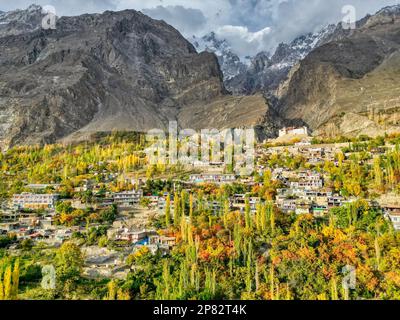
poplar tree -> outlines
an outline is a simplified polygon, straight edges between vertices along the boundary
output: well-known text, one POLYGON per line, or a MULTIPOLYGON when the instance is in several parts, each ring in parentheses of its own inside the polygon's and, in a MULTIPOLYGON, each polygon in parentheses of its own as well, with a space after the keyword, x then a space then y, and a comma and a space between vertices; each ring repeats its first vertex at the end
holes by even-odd
POLYGON ((175 192, 174 199, 174 224, 176 227, 179 226, 180 220, 180 199, 177 192, 176 194, 175 192))
POLYGON ((251 210, 250 205, 249 198, 250 197, 246 196, 245 201, 245 220, 246 228, 251 229, 252 227, 251 214, 251 210))
POLYGON ((12 296, 12 272, 11 265, 8 265, 5 270, 4 275, 3 285, 4 295, 4 300, 11 300, 12 296))
POLYGON ((16 298, 18 296, 19 278, 20 268, 19 270, 20 263, 18 258, 14 264, 14 266, 12 274, 12 297, 16 298))
POLYGON ((194 194, 190 193, 189 200, 189 214, 190 220, 192 223, 193 217, 193 195, 194 194))
POLYGON ((168 193, 166 200, 165 212, 165 216, 166 226, 169 227, 170 227, 171 221, 171 209, 170 207, 171 203, 171 199, 169 194, 168 193))

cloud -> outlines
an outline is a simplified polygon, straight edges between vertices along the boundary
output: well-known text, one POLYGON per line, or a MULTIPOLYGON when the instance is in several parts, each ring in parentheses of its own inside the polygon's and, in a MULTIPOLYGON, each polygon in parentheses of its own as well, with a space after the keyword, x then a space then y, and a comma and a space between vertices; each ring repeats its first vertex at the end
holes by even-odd
POLYGON ((236 50, 237 54, 243 57, 247 55, 252 55, 256 54, 264 49, 268 40, 268 36, 272 29, 268 27, 258 31, 254 32, 249 31, 248 27, 227 25, 221 27, 217 29, 216 33, 217 37, 226 39, 236 50))
POLYGON ((400 0, 279 0, 145 0, 39 0, 0 0, 0 10, 7 10, 26 7, 33 2, 42 5, 54 5, 60 15, 72 15, 90 12, 101 12, 105 10, 114 10, 131 9, 140 10, 156 19, 163 19, 178 29, 188 38, 192 35, 201 36, 211 31, 215 31, 220 38, 226 38, 236 52, 241 55, 245 52, 251 54, 256 50, 271 50, 281 42, 288 42, 301 35, 310 32, 314 32, 331 23, 337 23, 343 19, 342 7, 346 5, 352 5, 356 8, 357 19, 361 19, 368 13, 373 13, 385 6, 399 4, 400 0))
POLYGON ((170 24, 180 31, 183 34, 188 37, 199 32, 200 31, 204 30, 207 20, 201 10, 198 9, 186 8, 180 5, 175 6, 158 6, 155 8, 143 9, 143 13, 155 19, 163 20, 170 24))
POLYGON ((15 0, 11 1, 7 0, 0 0, 0 11, 7 11, 17 9, 24 9, 33 4, 41 5, 43 7, 47 5, 51 5, 56 9, 57 15, 61 16, 64 15, 71 15, 69 16, 77 15, 85 13, 100 13, 107 10, 116 10, 116 0, 84 0, 86 1, 78 0, 15 0))
MULTIPOLYGON (((342 8, 347 5, 354 6, 357 20, 361 19, 368 13, 373 14, 384 6, 398 4, 399 0, 335 0, 331 1, 321 0, 287 0, 273 1, 261 0, 257 3, 268 2, 274 4, 270 8, 269 22, 272 29, 270 46, 274 46, 281 42, 287 42, 299 36, 309 32, 314 32, 329 24, 335 24, 341 21, 345 17, 342 12, 342 8)), ((261 23, 260 16, 256 15, 254 20, 258 23, 261 23)))

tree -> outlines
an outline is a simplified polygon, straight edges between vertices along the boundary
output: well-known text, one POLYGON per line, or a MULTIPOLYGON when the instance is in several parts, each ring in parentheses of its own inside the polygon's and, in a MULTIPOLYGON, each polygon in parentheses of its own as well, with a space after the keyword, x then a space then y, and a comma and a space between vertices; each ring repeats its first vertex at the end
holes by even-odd
POLYGON ((71 242, 65 242, 58 250, 56 255, 57 269, 57 274, 61 281, 72 280, 76 280, 80 277, 84 263, 84 258, 82 253, 79 247, 75 244, 71 242))
POLYGON ((22 240, 20 244, 20 248, 24 251, 28 251, 32 249, 33 245, 33 241, 30 239, 26 239, 22 240))
POLYGON ((193 217, 193 209, 194 211, 193 205, 194 207, 193 195, 194 194, 190 193, 189 200, 189 213, 190 221, 192 221, 193 217))
POLYGON ((114 222, 117 216, 118 212, 117 206, 114 203, 110 208, 103 211, 101 215, 101 218, 103 222, 112 223, 114 222))
POLYGON ((171 199, 169 194, 168 194, 166 199, 165 212, 165 218, 166 226, 169 227, 170 227, 171 221, 171 199))
POLYGON ((12 273, 12 294, 11 292, 12 297, 16 298, 18 295, 19 280, 20 272, 20 264, 19 259, 17 259, 14 264, 13 270, 12 273))
POLYGON ((109 282, 107 286, 108 288, 108 293, 106 299, 107 300, 116 300, 117 296, 118 288, 117 283, 113 280, 109 282))
POLYGON ((0 300, 13 300, 17 299, 18 295, 19 279, 19 260, 16 260, 13 264, 5 260, 0 261, 0 300), (3 270, 1 269, 1 265, 3 265, 3 270))
POLYGON ((56 205, 56 212, 60 214, 64 213, 65 214, 69 214, 73 212, 73 208, 71 204, 71 202, 58 202, 56 205))
POLYGON ((374 159, 374 172, 375 186, 378 190, 382 190, 383 184, 383 170, 382 172, 380 157, 378 156, 377 155, 374 159))
POLYGON ((180 222, 180 215, 181 217, 180 206, 181 202, 179 197, 177 192, 176 194, 175 192, 174 197, 174 224, 176 227, 179 226, 180 222))
POLYGON ((249 198, 250 197, 246 196, 245 201, 245 220, 246 228, 251 229, 252 227, 251 209, 250 206, 249 198))

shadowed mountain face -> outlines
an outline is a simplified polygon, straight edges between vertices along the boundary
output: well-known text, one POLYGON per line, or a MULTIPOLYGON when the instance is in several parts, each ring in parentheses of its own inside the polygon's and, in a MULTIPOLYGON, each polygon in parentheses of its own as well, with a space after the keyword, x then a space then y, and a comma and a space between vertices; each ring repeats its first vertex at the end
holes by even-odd
MULTIPOLYGON (((234 93, 241 94, 260 92, 269 97, 272 108, 267 105, 262 95, 246 97, 228 95, 223 84, 223 76, 216 56, 209 52, 197 53, 194 47, 175 29, 162 21, 157 21, 133 10, 59 18, 56 30, 42 30, 41 25, 43 14, 40 7, 32 6, 27 9, 0 14, 0 148, 17 144, 48 143, 63 139, 78 139, 99 131, 126 130, 144 132, 154 128, 166 129, 170 120, 178 121, 179 126, 197 129, 256 126, 260 138, 271 137, 282 126, 290 124, 307 124, 316 134, 327 135, 376 135, 400 130, 400 101, 398 97, 400 78, 400 6, 386 8, 373 16, 368 16, 357 23, 357 30, 344 30, 340 25, 333 30, 332 26, 317 34, 296 39, 290 46, 281 45, 272 58, 263 52, 255 58, 243 84, 246 89, 234 93), (263 88, 273 85, 273 95, 266 94, 263 88)), ((229 79, 227 84, 239 80, 240 75, 229 79)))
MULTIPOLYGON (((59 18, 56 30, 43 30, 40 26, 42 14, 37 7, 8 14, 0 30, 0 143, 2 147, 22 143, 52 142, 74 133, 119 130, 146 131, 150 129, 167 127, 169 120, 175 120, 188 126, 197 123, 185 109, 198 105, 206 112, 208 108, 214 108, 217 100, 221 105, 221 112, 225 112, 224 105, 233 113, 249 109, 255 104, 263 114, 267 108, 262 97, 258 97, 257 101, 249 100, 250 105, 242 105, 240 96, 234 99, 226 94, 222 81, 222 76, 216 56, 208 52, 198 54, 193 46, 182 37, 179 32, 164 22, 154 20, 134 10, 59 18), (18 23, 9 18, 18 14, 18 23)), ((213 121, 214 126, 225 127, 224 120, 213 121)), ((258 119, 246 119, 247 124, 255 124, 258 119)), ((241 120, 239 116, 231 118, 237 119, 236 125, 241 126, 241 120)))
POLYGON ((318 134, 329 135, 358 135, 362 134, 377 135, 400 130, 400 102, 399 98, 400 68, 400 6, 383 9, 374 16, 369 16, 358 23, 358 28, 349 32, 339 28, 331 36, 330 41, 314 50, 292 71, 289 81, 284 85, 277 108, 280 115, 286 119, 305 123, 318 134))
POLYGON ((235 76, 225 80, 225 85, 227 89, 235 94, 252 94, 261 92, 268 96, 273 95, 281 83, 285 81, 292 67, 307 56, 312 50, 326 41, 332 34, 335 29, 335 25, 329 25, 316 33, 310 33, 299 37, 287 44, 282 42, 271 56, 268 52, 261 52, 251 59, 251 64, 244 72, 240 72, 235 76))

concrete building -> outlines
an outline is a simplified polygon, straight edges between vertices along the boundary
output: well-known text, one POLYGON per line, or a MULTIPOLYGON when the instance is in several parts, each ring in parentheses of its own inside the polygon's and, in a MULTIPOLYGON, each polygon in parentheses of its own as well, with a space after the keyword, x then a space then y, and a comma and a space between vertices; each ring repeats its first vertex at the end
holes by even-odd
POLYGON ((121 228, 117 230, 109 231, 107 234, 110 239, 113 240, 127 241, 131 243, 136 243, 146 239, 149 233, 145 230, 135 231, 137 230, 130 230, 127 228, 121 228))
POLYGON ((307 127, 302 127, 298 128, 294 127, 286 127, 279 130, 279 137, 282 137, 288 135, 304 135, 308 136, 309 135, 309 131, 307 127))
POLYGON ((140 201, 143 196, 143 190, 139 189, 141 190, 136 190, 117 193, 113 194, 112 197, 114 199, 114 203, 120 206, 124 206, 129 207, 136 206, 140 204, 140 201))
MULTIPOLYGON (((235 210, 239 210, 242 212, 244 212, 246 204, 246 195, 244 194, 235 194, 234 196, 230 198, 230 200, 231 208, 235 210)), ((253 213, 255 213, 257 209, 257 205, 261 203, 261 198, 257 197, 250 197, 248 198, 249 202, 250 210, 253 213)))
POLYGON ((388 217, 393 224, 395 230, 400 231, 400 205, 386 205, 382 207, 386 217, 388 217))
POLYGON ((189 179, 191 183, 207 183, 205 182, 214 183, 228 183, 235 182, 236 180, 236 176, 232 174, 199 174, 195 175, 190 175, 189 179))
POLYGON ((54 209, 59 196, 58 194, 41 194, 25 193, 20 194, 15 194, 12 199, 12 204, 14 208, 23 209, 54 209))
POLYGON ((176 245, 176 239, 175 237, 171 237, 156 235, 151 235, 153 236, 149 236, 149 244, 152 245, 162 245, 170 247, 172 247, 176 245))

